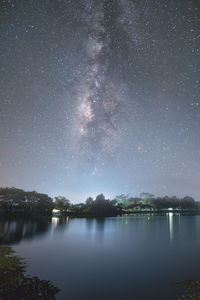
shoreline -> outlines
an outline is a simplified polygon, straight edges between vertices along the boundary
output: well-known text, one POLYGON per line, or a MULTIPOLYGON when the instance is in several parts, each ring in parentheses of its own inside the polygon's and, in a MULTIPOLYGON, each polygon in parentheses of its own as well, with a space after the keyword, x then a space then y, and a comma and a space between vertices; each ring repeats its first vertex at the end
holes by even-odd
POLYGON ((91 214, 85 213, 86 214, 81 213, 71 212, 66 212, 54 213, 53 216, 56 217, 68 216, 69 217, 83 217, 89 218, 89 217, 93 218, 104 217, 115 217, 128 215, 135 214, 164 214, 169 213, 192 214, 200 214, 200 210, 199 209, 197 210, 186 209, 184 210, 153 210, 155 211, 150 210, 146 210, 128 211, 123 211, 118 213, 108 214, 97 214, 89 213, 91 214))
POLYGON ((166 214, 170 213, 175 214, 182 214, 182 215, 186 214, 195 215, 199 215, 200 213, 200 209, 193 209, 177 210, 179 209, 171 210, 164 209, 162 210, 142 210, 128 211, 124 211, 112 213, 100 213, 96 214, 94 213, 88 213, 68 212, 60 212, 49 214, 37 214, 39 215, 33 214, 34 215, 28 214, 18 213, 4 214, 0 214, 0 218, 14 217, 35 218, 39 218, 50 217, 48 218, 55 217, 68 217, 93 218, 114 217, 129 215, 150 214, 155 214, 153 215, 160 214, 166 214))

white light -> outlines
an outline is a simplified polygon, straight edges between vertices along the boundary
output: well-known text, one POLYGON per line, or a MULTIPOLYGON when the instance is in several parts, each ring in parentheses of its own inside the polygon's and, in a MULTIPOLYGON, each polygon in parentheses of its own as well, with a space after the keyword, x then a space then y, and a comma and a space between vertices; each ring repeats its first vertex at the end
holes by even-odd
POLYGON ((56 217, 52 217, 52 222, 54 229, 57 227, 59 220, 60 219, 56 217))

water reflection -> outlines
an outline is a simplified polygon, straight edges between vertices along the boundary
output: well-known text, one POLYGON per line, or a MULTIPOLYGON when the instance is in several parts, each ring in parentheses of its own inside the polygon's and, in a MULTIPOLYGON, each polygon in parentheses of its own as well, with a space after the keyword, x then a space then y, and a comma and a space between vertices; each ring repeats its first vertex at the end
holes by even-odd
POLYGON ((168 214, 169 220, 169 230, 170 240, 172 243, 173 239, 173 212, 169 212, 168 214))
POLYGON ((59 222, 59 218, 57 217, 52 217, 52 226, 55 230, 59 222))
POLYGON ((168 225, 169 239, 170 243, 174 243, 173 244, 182 239, 183 235, 186 239, 187 237, 187 242, 195 239, 198 237, 198 233, 199 227, 198 229, 197 223, 199 219, 199 215, 182 215, 179 213, 170 212, 166 214, 166 216, 168 225))
POLYGON ((196 216, 184 216, 184 218, 188 218, 190 227, 186 226, 183 218, 178 214, 170 212, 164 216, 152 214, 128 216, 113 218, 85 218, 81 219, 66 217, 55 217, 50 218, 46 217, 26 219, 0 219, 0 244, 6 244, 19 243, 21 240, 32 239, 37 236, 42 238, 45 235, 49 233, 51 236, 59 232, 65 234, 67 229, 76 227, 80 234, 84 232, 91 238, 99 239, 102 241, 104 237, 107 233, 118 229, 124 231, 126 234, 126 230, 131 231, 134 229, 137 233, 137 230, 143 230, 141 235, 152 234, 160 239, 160 230, 162 227, 163 237, 167 238, 172 243, 180 239, 182 235, 187 236, 188 239, 195 238, 197 234, 196 221, 196 216), (113 227, 113 222, 116 225, 113 227))
POLYGON ((103 233, 105 228, 105 219, 103 218, 97 218, 96 221, 96 231, 101 232, 99 233, 103 233))
POLYGON ((17 218, 13 219, 0 219, 0 244, 9 244, 18 243, 23 240, 30 239, 41 236, 41 237, 49 233, 49 232, 53 233, 56 231, 65 231, 68 224, 70 220, 69 217, 64 218, 52 217, 42 217, 38 218, 22 219, 17 218))
POLYGON ((84 219, 86 220, 86 227, 89 232, 92 230, 94 222, 95 221, 94 218, 88 218, 84 219))
POLYGON ((0 222, 0 243, 3 244, 17 243, 21 241, 23 239, 30 239, 34 237, 36 235, 44 235, 48 230, 51 222, 51 218, 43 217, 39 218, 23 219, 16 218, 18 219, 6 219, 8 220, 1 219, 0 222))

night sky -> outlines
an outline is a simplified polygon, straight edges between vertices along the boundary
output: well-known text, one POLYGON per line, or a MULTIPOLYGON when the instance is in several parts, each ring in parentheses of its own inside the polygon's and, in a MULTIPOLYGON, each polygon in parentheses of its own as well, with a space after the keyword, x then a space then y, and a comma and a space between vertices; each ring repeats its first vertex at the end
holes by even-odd
POLYGON ((120 193, 128 193, 135 196, 147 191, 157 195, 174 195, 181 196, 190 195, 200 201, 200 0, 194 0, 13 0, 0 0, 0 186, 11 186, 47 193, 51 196, 62 195, 67 197, 73 202, 84 201, 88 195, 93 196, 101 192, 111 198, 120 193))

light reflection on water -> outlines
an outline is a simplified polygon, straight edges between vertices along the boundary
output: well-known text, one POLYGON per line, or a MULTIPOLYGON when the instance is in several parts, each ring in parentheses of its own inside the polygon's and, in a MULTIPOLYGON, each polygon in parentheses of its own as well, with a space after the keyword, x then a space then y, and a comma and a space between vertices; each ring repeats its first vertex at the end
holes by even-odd
POLYGON ((169 230, 170 240, 172 243, 173 239, 173 212, 169 212, 168 214, 169 218, 169 230))
POLYGON ((57 217, 52 217, 52 227, 54 230, 57 226, 59 222, 59 218, 57 217))
POLYGON ((177 290, 174 282, 189 279, 200 279, 200 264, 199 260, 200 242, 200 216, 180 216, 171 212, 165 215, 141 215, 107 218, 48 218, 0 220, 0 239, 3 244, 11 243, 17 252, 29 262, 28 271, 31 275, 35 275, 51 281, 62 290, 57 299, 102 299, 150 299, 159 300, 176 299, 177 290))

